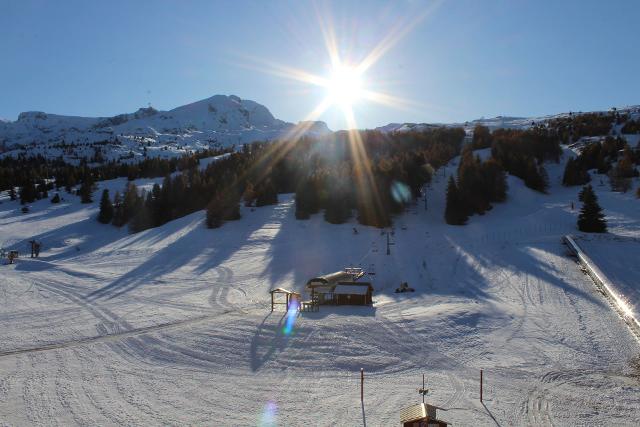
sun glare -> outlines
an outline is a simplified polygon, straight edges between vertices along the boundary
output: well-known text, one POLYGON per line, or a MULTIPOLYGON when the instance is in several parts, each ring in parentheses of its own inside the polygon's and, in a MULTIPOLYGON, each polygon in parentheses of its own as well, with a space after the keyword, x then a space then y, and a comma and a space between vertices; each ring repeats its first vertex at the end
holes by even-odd
POLYGON ((338 65, 333 71, 326 84, 327 94, 332 104, 337 105, 345 109, 351 108, 351 106, 364 96, 363 85, 361 73, 356 68, 343 65, 338 65))

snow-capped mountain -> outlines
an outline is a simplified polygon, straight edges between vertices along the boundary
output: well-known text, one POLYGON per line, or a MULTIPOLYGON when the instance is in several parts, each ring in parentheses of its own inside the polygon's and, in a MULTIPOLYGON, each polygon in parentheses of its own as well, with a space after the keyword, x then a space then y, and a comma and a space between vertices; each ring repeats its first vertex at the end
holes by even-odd
MULTIPOLYGON (((272 140, 285 134, 295 125, 275 118, 265 106, 250 100, 243 100, 236 96, 215 95, 215 96, 167 111, 159 111, 151 107, 138 109, 135 113, 93 118, 57 115, 40 112, 23 112, 15 122, 0 121, 0 146, 5 151, 21 152, 28 149, 30 154, 45 154, 49 156, 69 155, 69 146, 74 146, 74 156, 81 157, 94 150, 93 144, 97 142, 113 143, 113 149, 107 150, 106 157, 117 157, 125 155, 160 155, 214 147, 225 147, 258 141, 272 140)), ((324 122, 316 122, 306 131, 311 134, 321 135, 330 131, 324 122)))

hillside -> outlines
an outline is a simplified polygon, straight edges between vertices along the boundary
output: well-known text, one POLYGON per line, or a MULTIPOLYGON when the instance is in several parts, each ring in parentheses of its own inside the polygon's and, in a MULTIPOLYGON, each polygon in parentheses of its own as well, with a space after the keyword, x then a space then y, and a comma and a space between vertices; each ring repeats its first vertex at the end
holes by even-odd
MULTIPOLYGON (((390 255, 386 255, 386 234, 352 220, 342 225, 327 224, 319 213, 307 221, 295 220, 293 196, 281 194, 278 205, 242 209, 242 218, 214 230, 205 229, 202 211, 136 234, 95 222, 100 190, 123 188, 126 179, 98 182, 93 204, 82 205, 74 195, 56 206, 45 199, 33 203, 29 214, 20 214, 20 203, 3 197, 0 207, 0 246, 24 250, 33 237, 45 244, 40 259, 21 258, 15 266, 1 265, 0 310, 4 333, 0 335, 0 410, 7 424, 203 424, 296 425, 312 416, 316 425, 361 425, 394 425, 401 408, 417 401, 422 372, 426 374, 429 401, 448 410, 442 417, 456 425, 549 425, 600 424, 633 425, 640 423, 637 398, 640 388, 635 369, 640 346, 628 328, 569 257, 560 242, 563 234, 575 233, 578 188, 560 185, 565 162, 576 154, 565 148, 559 164, 548 163, 549 195, 534 191, 510 175, 508 199, 483 216, 473 215, 465 227, 448 226, 443 220, 446 178, 457 170, 458 157, 436 173, 429 189, 428 211, 420 201, 395 218, 390 255), (284 312, 270 313, 268 291, 276 286, 303 291, 307 279, 348 266, 361 266, 370 273, 375 289, 373 307, 321 307, 319 312, 297 316, 291 335, 284 332, 284 312), (359 368, 366 369, 364 412, 359 399, 359 368), (478 400, 479 369, 485 372, 484 407, 478 400), (417 292, 397 295, 393 290, 406 280, 417 292)), ((631 194, 615 193, 593 182, 609 223, 610 240, 623 235, 629 257, 637 258, 640 229, 637 202, 631 194)), ((135 181, 147 189, 155 180, 135 181)))
MULTIPOLYGON (((105 159, 117 159, 131 155, 137 158, 160 156, 167 157, 210 148, 228 147, 256 141, 272 140, 285 135, 294 125, 275 118, 266 107, 251 100, 243 100, 236 96, 215 95, 209 98, 167 111, 159 111, 149 107, 140 109, 135 113, 95 118, 66 116, 37 112, 23 112, 15 122, 0 122, 0 147, 10 155, 24 154, 29 155, 41 154, 51 158, 62 156, 71 162, 93 155, 96 144, 103 150, 105 159)), ((314 135, 321 135, 330 131, 323 122, 315 122, 307 132, 314 135)))

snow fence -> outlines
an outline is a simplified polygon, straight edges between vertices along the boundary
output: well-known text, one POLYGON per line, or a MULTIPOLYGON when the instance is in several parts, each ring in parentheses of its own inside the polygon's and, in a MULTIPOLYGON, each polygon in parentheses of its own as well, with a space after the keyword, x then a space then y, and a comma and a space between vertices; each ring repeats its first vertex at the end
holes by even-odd
POLYGON ((567 235, 562 239, 566 245, 577 258, 584 270, 591 278, 596 286, 609 300, 638 338, 640 338, 640 323, 638 320, 638 314, 634 312, 623 296, 618 293, 601 270, 597 266, 580 247, 571 235, 567 235))

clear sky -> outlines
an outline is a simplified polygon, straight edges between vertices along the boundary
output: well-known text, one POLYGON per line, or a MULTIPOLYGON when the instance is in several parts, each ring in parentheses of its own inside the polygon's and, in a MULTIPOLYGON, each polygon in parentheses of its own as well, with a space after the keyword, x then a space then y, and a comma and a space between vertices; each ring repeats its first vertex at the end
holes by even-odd
MULTIPOLYGON (((324 97, 325 89, 267 72, 274 64, 303 70, 319 75, 329 75, 331 68, 318 17, 333 27, 340 53, 354 63, 360 61, 394 29, 408 30, 365 74, 365 86, 410 101, 401 108, 360 101, 354 107, 358 127, 370 128, 393 122, 452 122, 499 115, 529 116, 568 111, 585 111, 640 103, 640 1, 558 1, 491 0, 419 1, 304 2, 258 1, 58 1, 0 0, 0 117, 14 121, 21 111, 37 110, 52 113, 92 116, 107 116, 134 111, 149 104, 163 111, 217 94, 233 94, 265 104, 277 118, 293 122, 303 119, 324 97), (426 10, 431 11, 412 28, 409 24, 426 10)), ((331 108, 321 116, 333 130, 347 126, 340 108, 331 108)))

